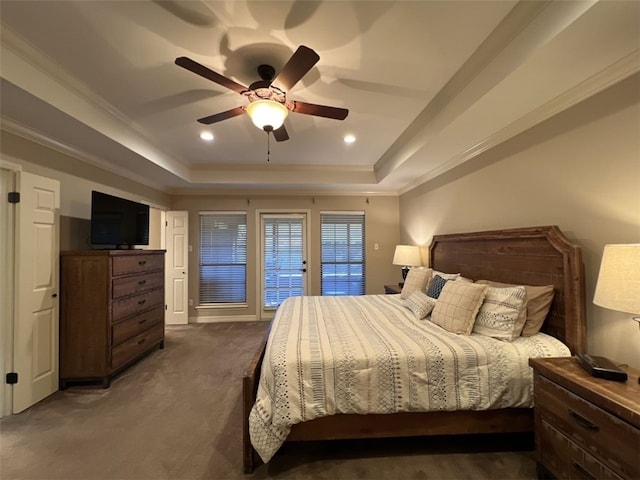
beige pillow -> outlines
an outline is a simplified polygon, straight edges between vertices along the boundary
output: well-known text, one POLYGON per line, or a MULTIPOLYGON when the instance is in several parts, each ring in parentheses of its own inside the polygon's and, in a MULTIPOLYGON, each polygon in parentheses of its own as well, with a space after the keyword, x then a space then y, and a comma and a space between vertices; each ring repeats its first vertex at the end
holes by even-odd
MULTIPOLYGON (((527 313, 526 320, 520 336, 531 336, 537 334, 540 330, 550 309, 554 294, 554 289, 553 285, 541 286, 534 286, 524 285, 527 295, 527 313)), ((485 280, 478 280, 475 284, 485 284, 494 287, 514 287, 515 285, 485 280)))
POLYGON ((515 287, 498 288, 490 287, 488 289, 484 301, 480 308, 475 321, 473 329, 473 333, 479 334, 502 340, 512 341, 519 337, 526 319, 526 307, 527 301, 526 290, 522 285, 515 287))
POLYGON ((436 303, 436 300, 427 296, 424 292, 415 290, 417 291, 412 292, 408 299, 404 300, 404 305, 409 309, 410 309, 417 319, 423 319, 431 313, 436 303))
POLYGON ((401 298, 404 300, 408 299, 411 294, 415 291, 425 291, 432 276, 432 269, 428 268, 410 268, 401 291, 401 298))
POLYGON ((476 316, 485 297, 488 286, 473 283, 450 281, 445 284, 433 310, 431 317, 431 321, 448 331, 453 333, 469 335, 471 334, 476 316))

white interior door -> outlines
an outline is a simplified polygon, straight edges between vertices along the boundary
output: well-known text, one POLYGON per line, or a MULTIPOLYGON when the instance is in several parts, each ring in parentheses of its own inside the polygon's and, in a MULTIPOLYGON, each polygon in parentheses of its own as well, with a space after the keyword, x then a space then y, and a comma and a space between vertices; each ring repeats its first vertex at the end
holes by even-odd
MULTIPOLYGON (((8 193, 16 190, 15 181, 15 168, 7 167, 0 162, 0 198, 4 199, 0 203, 0 332, 0 378, 5 378, 6 373, 13 371, 13 345, 14 311, 15 261, 14 247, 15 243, 15 204, 7 202, 8 193)), ((2 382, 0 388, 0 418, 12 414, 13 386, 2 382)))
POLYGON ((308 268, 306 239, 307 225, 307 215, 303 213, 287 213, 283 214, 267 213, 261 215, 261 273, 262 318, 268 318, 277 308, 283 300, 291 296, 305 295, 307 291, 307 272, 308 268))
POLYGON ((18 240, 16 244, 17 265, 16 272, 17 296, 14 335, 14 370, 18 375, 18 383, 14 385, 13 413, 20 412, 54 392, 58 390, 58 304, 59 260, 59 228, 60 182, 21 171, 18 177, 18 188, 20 192, 20 201, 17 205, 18 240))
POLYGON ((165 317, 166 324, 188 324, 188 211, 167 211, 165 215, 165 246, 166 250, 165 263, 165 295, 167 307, 165 317))

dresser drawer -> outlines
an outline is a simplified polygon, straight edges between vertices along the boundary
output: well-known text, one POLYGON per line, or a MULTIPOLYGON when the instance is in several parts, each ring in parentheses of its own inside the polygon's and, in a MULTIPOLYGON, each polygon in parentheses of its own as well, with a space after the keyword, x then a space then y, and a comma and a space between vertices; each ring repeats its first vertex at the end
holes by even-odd
POLYGON ((112 322, 115 323, 138 313, 145 311, 158 305, 164 305, 164 288, 159 288, 144 293, 118 300, 113 302, 112 309, 112 322))
POLYGON ((133 360, 153 346, 158 344, 163 340, 164 334, 164 325, 158 325, 113 348, 112 353, 112 367, 114 370, 128 363, 133 360))
POLYGON ((604 462, 618 474, 625 478, 638 478, 640 474, 640 459, 638 455, 640 448, 640 433, 638 429, 590 403, 543 377, 537 375, 535 382, 535 405, 539 412, 542 422, 553 426, 588 454, 592 455, 604 462))
POLYGON ((114 256, 112 260, 112 272, 113 276, 126 275, 126 274, 147 272, 164 269, 164 255, 141 254, 137 255, 114 256))
POLYGON ((157 306, 157 307, 117 323, 112 326, 112 344, 115 346, 151 328, 156 325, 164 322, 164 310, 162 306, 157 306))
POLYGON ((136 275, 114 278, 112 282, 112 292, 113 298, 119 298, 160 287, 164 284, 164 274, 161 270, 154 272, 136 275))

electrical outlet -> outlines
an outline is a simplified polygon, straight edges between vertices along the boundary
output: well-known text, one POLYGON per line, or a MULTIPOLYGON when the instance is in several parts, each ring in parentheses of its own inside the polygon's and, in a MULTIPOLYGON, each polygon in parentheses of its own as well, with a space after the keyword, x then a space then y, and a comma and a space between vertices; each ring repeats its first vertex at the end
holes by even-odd
POLYGON ((193 299, 189 299, 188 302, 189 306, 193 306, 193 299))
POLYGON ((374 243, 374 250, 377 250, 375 251, 379 250, 379 245, 378 243, 374 243))

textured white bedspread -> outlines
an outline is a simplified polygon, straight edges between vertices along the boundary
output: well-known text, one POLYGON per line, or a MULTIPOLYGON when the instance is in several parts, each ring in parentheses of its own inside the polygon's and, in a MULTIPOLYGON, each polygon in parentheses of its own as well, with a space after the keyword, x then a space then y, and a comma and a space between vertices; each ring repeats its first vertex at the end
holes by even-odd
POLYGON ((417 320, 403 304, 399 295, 368 295, 347 297, 292 297, 284 301, 274 317, 262 367, 257 397, 249 418, 251 443, 266 463, 283 443, 293 424, 337 413, 363 414, 412 411, 475 410, 532 406, 533 381, 528 357, 569 356, 570 350, 555 338, 542 334, 506 342, 475 334, 468 336, 452 334, 427 320, 417 320))

